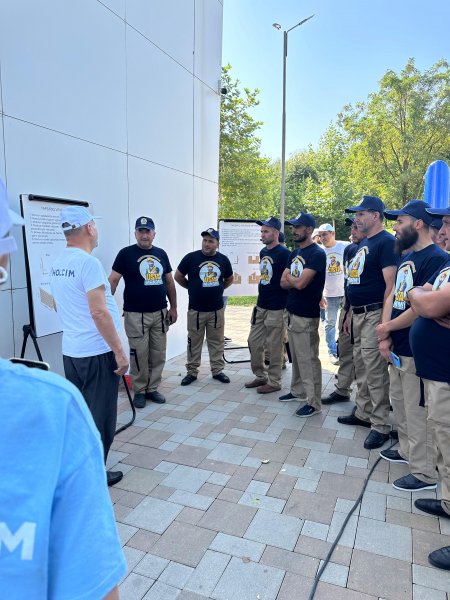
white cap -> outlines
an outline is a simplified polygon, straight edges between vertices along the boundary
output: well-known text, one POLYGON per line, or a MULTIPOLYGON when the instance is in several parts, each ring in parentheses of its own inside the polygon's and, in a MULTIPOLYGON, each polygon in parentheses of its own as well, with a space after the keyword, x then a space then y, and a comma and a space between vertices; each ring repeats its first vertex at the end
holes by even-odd
POLYGON ((5 184, 0 176, 0 256, 17 250, 17 245, 15 240, 12 236, 8 236, 8 234, 13 225, 23 225, 24 221, 23 218, 13 211, 9 209, 5 184))
POLYGON ((60 220, 63 231, 68 231, 73 229, 77 229, 87 224, 93 220, 99 218, 99 217, 91 215, 87 208, 79 205, 72 205, 68 206, 61 210, 60 216, 60 220))
POLYGON ((312 238, 316 237, 319 233, 319 229, 317 228, 315 228, 312 234, 312 238))
POLYGON ((334 227, 330 224, 329 223, 325 223, 325 224, 320 225, 318 229, 318 232, 333 232, 335 231, 334 227))

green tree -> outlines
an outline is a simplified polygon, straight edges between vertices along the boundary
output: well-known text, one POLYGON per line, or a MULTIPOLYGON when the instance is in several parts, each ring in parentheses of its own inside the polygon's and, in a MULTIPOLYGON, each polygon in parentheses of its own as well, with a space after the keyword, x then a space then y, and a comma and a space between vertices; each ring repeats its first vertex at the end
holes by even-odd
POLYGON ((227 94, 222 96, 220 120, 219 189, 219 218, 260 218, 275 213, 275 189, 277 185, 277 172, 270 163, 269 159, 260 155, 260 140, 256 134, 263 123, 254 119, 250 113, 259 103, 259 90, 240 89, 240 81, 232 79, 230 72, 232 66, 228 65, 222 68, 222 85, 227 88, 227 94))
POLYGON ((380 195, 391 206, 402 205, 412 198, 422 196, 423 186, 423 176, 429 164, 435 160, 448 158, 450 154, 450 71, 448 62, 441 60, 423 73, 416 68, 414 59, 410 59, 399 75, 389 69, 381 79, 379 91, 369 95, 368 101, 345 107, 339 117, 339 125, 347 137, 349 148, 346 160, 350 184, 357 195, 368 193, 380 195))

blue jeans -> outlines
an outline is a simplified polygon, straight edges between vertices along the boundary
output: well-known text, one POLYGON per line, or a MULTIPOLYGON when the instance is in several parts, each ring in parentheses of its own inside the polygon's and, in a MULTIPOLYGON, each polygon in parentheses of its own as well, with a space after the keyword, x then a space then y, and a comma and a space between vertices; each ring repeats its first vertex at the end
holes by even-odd
POLYGON ((343 297, 326 297, 327 306, 325 310, 325 336, 329 354, 336 355, 337 351, 336 336, 336 325, 337 315, 343 299, 343 297))

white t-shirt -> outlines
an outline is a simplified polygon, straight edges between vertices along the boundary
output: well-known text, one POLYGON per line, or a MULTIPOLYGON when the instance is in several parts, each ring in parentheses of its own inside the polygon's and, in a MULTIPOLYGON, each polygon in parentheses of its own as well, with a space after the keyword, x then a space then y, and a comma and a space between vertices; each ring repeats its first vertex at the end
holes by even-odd
POLYGON ((120 329, 120 316, 105 272, 99 260, 83 250, 78 248, 66 248, 52 266, 50 279, 52 292, 63 328, 62 351, 64 355, 76 358, 93 356, 109 352, 110 348, 99 332, 90 314, 87 293, 101 286, 105 287, 106 304, 118 333, 120 329))
POLYGON ((323 293, 324 297, 340 297, 344 296, 344 273, 343 256, 344 250, 348 243, 343 241, 337 241, 334 246, 329 248, 323 247, 327 257, 325 286, 323 293))

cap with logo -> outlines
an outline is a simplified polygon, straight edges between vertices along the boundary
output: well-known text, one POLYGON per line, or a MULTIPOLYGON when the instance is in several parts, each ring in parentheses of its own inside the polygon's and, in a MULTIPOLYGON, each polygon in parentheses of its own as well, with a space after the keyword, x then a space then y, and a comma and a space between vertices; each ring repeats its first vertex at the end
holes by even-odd
POLYGON ((281 229, 281 221, 277 218, 273 216, 272 216, 267 220, 262 220, 256 221, 257 224, 261 226, 266 226, 274 228, 278 230, 279 232, 281 229))
POLYGON ((13 225, 24 225, 24 222, 23 218, 13 211, 9 209, 5 184, 0 177, 0 255, 9 254, 9 253, 17 250, 16 240, 8 234, 13 225))
POLYGON ((315 228, 316 226, 316 222, 315 218, 311 214, 304 212, 300 212, 294 219, 285 221, 285 223, 295 226, 303 226, 315 228))
POLYGON ((357 206, 350 207, 345 209, 345 213, 349 213, 363 211, 375 211, 383 214, 385 210, 385 206, 382 200, 375 196, 363 196, 361 203, 357 206))
POLYGON ((200 233, 202 237, 206 236, 210 236, 218 240, 220 239, 219 232, 216 230, 212 228, 208 228, 208 229, 200 233))
POLYGON ((414 218, 423 220, 427 225, 430 225, 432 221, 432 217, 427 211, 426 209, 429 208, 429 204, 421 200, 413 199, 404 206, 403 208, 395 210, 388 210, 384 211, 385 217, 390 220, 396 220, 398 216, 409 216, 414 218))
POLYGON ((61 210, 60 217, 61 226, 63 231, 67 231, 79 228, 100 217, 91 215, 87 208, 82 206, 76 205, 68 206, 61 210))
POLYGON ((347 226, 352 226, 354 222, 354 218, 352 217, 346 217, 344 221, 344 224, 347 226))
POLYGON ((140 217, 136 220, 135 229, 136 230, 140 229, 155 230, 155 226, 154 222, 151 218, 143 216, 141 217, 140 217))
POLYGON ((319 226, 318 231, 319 233, 324 232, 334 232, 335 230, 334 228, 331 224, 327 223, 326 223, 319 226))

